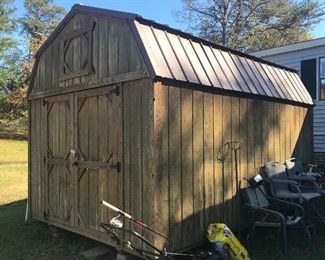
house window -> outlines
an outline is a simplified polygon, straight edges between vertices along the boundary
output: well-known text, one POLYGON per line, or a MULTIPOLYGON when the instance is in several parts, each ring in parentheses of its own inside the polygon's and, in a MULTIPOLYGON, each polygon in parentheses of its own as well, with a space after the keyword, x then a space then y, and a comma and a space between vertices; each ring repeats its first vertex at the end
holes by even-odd
POLYGON ((319 100, 325 100, 325 57, 321 57, 319 61, 319 74, 320 78, 319 85, 319 100))

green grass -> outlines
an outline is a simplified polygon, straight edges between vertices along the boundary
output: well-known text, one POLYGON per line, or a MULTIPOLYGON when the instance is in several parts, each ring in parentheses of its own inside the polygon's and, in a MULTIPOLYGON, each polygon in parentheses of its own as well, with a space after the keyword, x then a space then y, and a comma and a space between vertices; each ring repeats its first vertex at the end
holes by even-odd
POLYGON ((27 141, 22 141, 0 139, 0 205, 11 203, 11 202, 27 198, 27 141))
POLYGON ((44 223, 33 221, 29 221, 26 225, 24 222, 24 216, 26 203, 26 199, 9 204, 0 206, 0 259, 8 259, 12 260, 17 259, 28 259, 33 260, 42 259, 83 259, 80 254, 83 250, 91 248, 98 244, 94 241, 69 232, 60 231, 58 237, 54 237, 51 233, 49 226, 44 223))
POLYGON ((26 206, 27 190, 27 141, 22 141, 8 140, 0 139, 0 260, 31 259, 31 260, 46 259, 82 259, 79 252, 93 247, 99 243, 70 232, 60 232, 58 237, 53 236, 49 227, 47 224, 31 220, 26 224, 24 220, 26 206))

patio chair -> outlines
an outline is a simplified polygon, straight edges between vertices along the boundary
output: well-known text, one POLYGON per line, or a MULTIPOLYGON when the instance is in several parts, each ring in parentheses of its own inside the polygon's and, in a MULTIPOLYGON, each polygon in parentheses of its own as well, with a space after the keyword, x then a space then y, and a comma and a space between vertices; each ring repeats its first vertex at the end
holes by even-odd
POLYGON ((306 177, 315 177, 313 178, 320 176, 320 173, 316 173, 313 169, 318 166, 317 165, 311 164, 303 164, 303 162, 295 158, 292 158, 285 160, 285 164, 288 175, 289 176, 295 176, 300 175, 306 177), (308 172, 305 167, 305 166, 309 167, 308 172))
POLYGON ((310 234, 309 230, 304 223, 304 210, 302 206, 298 204, 281 200, 275 200, 267 196, 265 192, 264 188, 261 184, 260 186, 241 189, 241 194, 243 202, 243 207, 248 210, 249 218, 249 232, 251 241, 255 241, 255 231, 256 227, 277 228, 280 232, 281 236, 282 252, 286 256, 288 252, 287 237, 287 227, 295 227, 300 228, 303 232, 304 238, 308 238, 310 241, 310 234), (288 212, 292 215, 287 214, 288 212))
POLYGON ((302 192, 296 181, 292 180, 289 180, 286 171, 285 165, 281 163, 277 162, 270 162, 265 164, 264 166, 266 178, 270 185, 269 190, 272 196, 275 198, 293 201, 301 203, 310 201, 317 198, 321 197, 320 193, 316 191, 302 192))
POLYGON ((305 171, 303 164, 303 163, 295 158, 290 158, 292 159, 285 160, 285 164, 286 170, 288 177, 288 179, 297 181, 302 191, 315 191, 323 195, 325 195, 325 190, 321 183, 321 177, 322 177, 320 173, 313 172, 313 167, 315 167, 315 165, 308 164, 309 168, 309 171, 305 171))
POLYGON ((276 199, 285 200, 289 201, 296 202, 303 205, 307 211, 305 215, 312 220, 318 220, 325 225, 325 214, 320 207, 317 207, 315 203, 319 198, 323 197, 319 189, 315 188, 314 190, 306 191, 302 191, 297 182, 293 180, 289 180, 286 174, 286 170, 284 164, 277 162, 269 162, 264 165, 265 172, 266 178, 266 182, 268 186, 269 195, 276 199))

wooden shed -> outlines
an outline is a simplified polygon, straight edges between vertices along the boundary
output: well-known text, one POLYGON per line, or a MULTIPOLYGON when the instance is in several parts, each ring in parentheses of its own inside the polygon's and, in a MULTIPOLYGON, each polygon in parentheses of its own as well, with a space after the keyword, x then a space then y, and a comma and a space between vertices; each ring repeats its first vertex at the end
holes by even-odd
MULTIPOLYGON (((103 199, 121 208, 159 230, 185 247, 196 245, 204 240, 206 227, 209 223, 224 222, 232 228, 238 228, 238 217, 236 203, 236 184, 245 177, 255 175, 262 163, 273 160, 278 161, 295 156, 307 161, 311 160, 312 148, 312 138, 309 109, 314 103, 294 70, 212 43, 133 14, 75 5, 43 45, 37 52, 28 99, 30 108, 29 177, 29 203, 31 216, 35 219, 111 244, 99 224, 114 214, 98 203, 103 199), (226 142, 238 141, 242 144, 238 154, 239 178, 235 177, 235 158, 231 152, 222 160, 219 155, 226 142)), ((156 243, 161 246, 163 242, 157 239, 156 243)))

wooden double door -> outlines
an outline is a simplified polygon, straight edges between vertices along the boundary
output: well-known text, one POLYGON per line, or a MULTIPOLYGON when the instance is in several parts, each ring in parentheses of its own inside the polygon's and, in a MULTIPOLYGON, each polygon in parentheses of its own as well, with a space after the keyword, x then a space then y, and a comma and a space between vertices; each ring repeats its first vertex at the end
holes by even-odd
POLYGON ((47 111, 47 122, 43 122, 47 125, 47 152, 44 159, 46 164, 46 185, 47 191, 45 217, 49 221, 79 228, 95 230, 99 228, 100 222, 107 220, 109 212, 99 202, 104 199, 120 207, 122 188, 121 164, 122 158, 121 142, 122 134, 122 115, 120 90, 118 86, 113 86, 73 93, 49 98, 43 101, 47 111))

